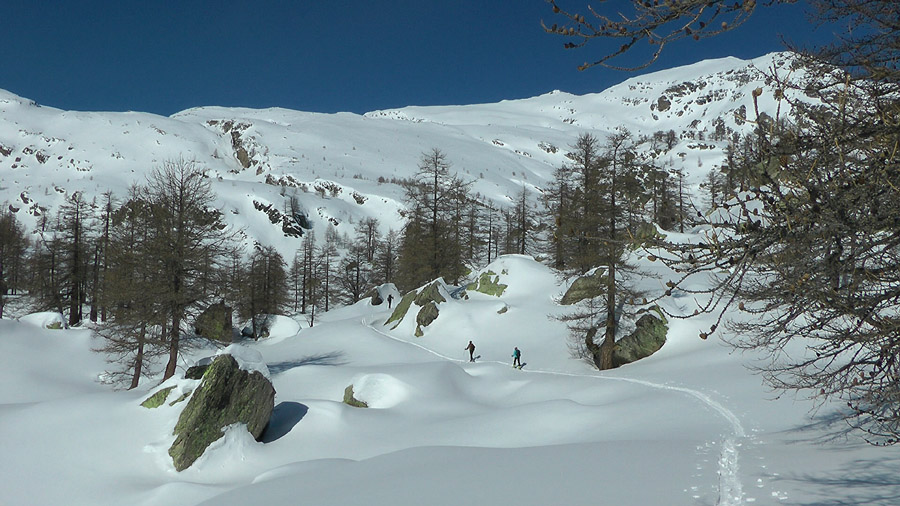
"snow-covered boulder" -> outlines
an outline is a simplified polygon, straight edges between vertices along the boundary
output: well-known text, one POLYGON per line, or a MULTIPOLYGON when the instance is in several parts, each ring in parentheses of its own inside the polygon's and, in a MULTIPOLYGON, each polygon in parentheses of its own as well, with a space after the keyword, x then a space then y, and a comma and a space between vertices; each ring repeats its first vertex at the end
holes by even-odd
POLYGON ((275 390, 269 379, 259 370, 247 371, 231 354, 217 355, 203 375, 201 383, 192 395, 180 416, 174 430, 176 438, 169 451, 177 471, 184 470, 200 457, 209 445, 223 436, 225 428, 234 424, 245 424, 248 432, 256 439, 260 439, 274 409, 275 390))
POLYGON ((248 321, 243 327, 241 331, 242 336, 247 338, 264 339, 281 339, 295 335, 300 331, 300 324, 295 320, 287 316, 271 314, 260 314, 255 317, 257 329, 257 336, 253 336, 253 320, 248 321))
POLYGON ((63 329, 67 328, 65 317, 61 313, 55 312, 39 312, 26 315, 19 318, 20 322, 26 323, 40 327, 50 329, 63 329))
POLYGON ((407 383, 389 374, 375 373, 356 377, 351 384, 344 391, 344 402, 352 406, 382 409, 393 407, 409 397, 410 387, 407 383))
POLYGON ((397 300, 400 298, 399 292, 393 283, 387 283, 380 285, 373 288, 366 293, 363 298, 370 300, 370 304, 374 306, 378 306, 384 303, 390 296, 390 301, 397 300))

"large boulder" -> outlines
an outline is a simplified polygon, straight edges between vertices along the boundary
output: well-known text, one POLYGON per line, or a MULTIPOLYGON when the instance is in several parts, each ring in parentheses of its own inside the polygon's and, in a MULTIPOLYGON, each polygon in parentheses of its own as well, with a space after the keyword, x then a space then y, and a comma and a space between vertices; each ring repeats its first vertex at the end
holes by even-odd
POLYGON ((384 326, 394 322, 397 322, 392 329, 396 327, 403 320, 417 296, 417 291, 411 291, 404 295, 395 308, 390 317, 385 321, 384 326))
POLYGON ((666 320, 661 313, 654 314, 654 310, 649 310, 638 319, 635 325, 635 330, 629 335, 618 340, 613 356, 613 362, 615 367, 631 363, 651 355, 660 349, 665 344, 668 327, 666 320))
POLYGON ((417 291, 411 291, 404 295, 390 317, 386 320, 385 325, 396 322, 392 329, 396 328, 404 318, 413 304, 419 307, 416 317, 416 327, 415 334, 418 338, 424 335, 422 328, 431 324, 438 316, 439 312, 438 305, 447 301, 445 297, 441 294, 443 285, 442 281, 437 280, 417 291))
POLYGON ((222 302, 211 305, 196 318, 195 325, 195 330, 196 334, 206 338, 223 342, 232 342, 232 329, 233 325, 232 318, 232 308, 222 302))
POLYGON ((500 278, 497 274, 489 270, 482 273, 476 281, 466 286, 467 290, 477 291, 489 295, 500 297, 508 286, 508 285, 499 283, 500 278))
POLYGON ((384 301, 378 289, 373 287, 367 292, 363 295, 362 299, 369 298, 371 305, 376 306, 381 305, 384 301))
POLYGON ((268 378, 258 371, 249 372, 241 369, 234 357, 226 354, 217 356, 203 375, 201 382, 182 412, 174 430, 176 438, 169 451, 177 471, 184 470, 200 457, 209 445, 223 436, 223 431, 227 426, 242 422, 255 439, 260 440, 274 409, 275 390, 268 378))
POLYGON ((422 327, 426 327, 436 320, 439 314, 439 310, 437 304, 433 301, 427 301, 417 314, 416 318, 417 326, 415 335, 420 338, 423 334, 422 327))
POLYGON ((587 299, 591 299, 597 297, 606 293, 607 277, 604 269, 598 268, 592 273, 588 275, 580 277, 573 282, 560 301, 561 305, 571 305, 587 299))

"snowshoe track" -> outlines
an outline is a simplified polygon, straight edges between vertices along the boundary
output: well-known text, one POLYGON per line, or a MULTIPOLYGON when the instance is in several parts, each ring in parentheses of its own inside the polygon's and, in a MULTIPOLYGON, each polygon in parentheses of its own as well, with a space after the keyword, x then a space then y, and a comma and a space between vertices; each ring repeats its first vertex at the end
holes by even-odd
MULTIPOLYGON (((657 389, 681 393, 694 398, 720 415, 731 427, 731 435, 725 438, 721 445, 721 452, 718 459, 718 497, 715 506, 737 506, 743 504, 743 489, 739 474, 739 445, 738 440, 747 438, 746 432, 739 418, 729 409, 703 392, 689 388, 637 379, 595 374, 581 374, 535 369, 528 369, 527 374, 542 374, 573 377, 589 377, 603 380, 627 382, 657 389)), ((419 344, 394 337, 372 325, 376 318, 364 318, 361 322, 375 332, 389 339, 417 347, 428 353, 444 360, 468 364, 468 361, 444 355, 419 344)), ((479 363, 492 363, 509 365, 505 362, 495 361, 479 361, 479 363)))

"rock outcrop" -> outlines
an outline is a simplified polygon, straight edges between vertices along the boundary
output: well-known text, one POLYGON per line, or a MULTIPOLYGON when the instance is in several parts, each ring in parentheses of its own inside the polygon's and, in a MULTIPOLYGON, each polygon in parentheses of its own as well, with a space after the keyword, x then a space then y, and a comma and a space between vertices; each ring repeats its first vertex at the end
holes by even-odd
POLYGON ((489 295, 500 297, 508 286, 508 285, 499 283, 500 278, 497 274, 491 271, 484 271, 479 277, 476 282, 471 283, 467 286, 467 290, 477 291, 489 295))
POLYGON ((571 305, 579 302, 583 300, 597 297, 606 293, 607 278, 604 269, 598 268, 592 274, 580 277, 573 282, 560 301, 561 305, 571 305))
POLYGON ((344 392, 343 401, 344 403, 353 407, 363 408, 367 408, 368 406, 366 402, 357 399, 354 395, 353 385, 351 384, 345 388, 344 392))
POLYGON ((230 425, 238 423, 246 424, 247 430, 259 441, 274 410, 275 390, 268 378, 257 371, 249 372, 241 369, 237 361, 230 355, 218 355, 203 375, 201 382, 182 412, 174 431, 176 438, 169 451, 177 471, 184 470, 200 457, 209 445, 223 436, 223 429, 230 425))
POLYGON ((232 343, 233 324, 232 319, 232 308, 222 302, 211 305, 196 318, 195 325, 195 330, 196 334, 206 338, 222 342, 232 343))
POLYGON ((631 363, 651 355, 657 351, 665 344, 668 327, 666 320, 660 313, 651 309, 642 315, 637 321, 635 330, 629 335, 617 341, 613 357, 615 367, 631 363))
POLYGON ((418 338, 424 335, 422 328, 431 324, 439 316, 439 311, 438 304, 446 302, 447 299, 441 294, 443 283, 441 280, 437 280, 418 291, 412 291, 407 293, 397 305, 392 314, 385 323, 385 325, 393 322, 397 322, 391 329, 395 328, 402 321, 413 304, 420 307, 416 315, 416 324, 415 334, 418 338))

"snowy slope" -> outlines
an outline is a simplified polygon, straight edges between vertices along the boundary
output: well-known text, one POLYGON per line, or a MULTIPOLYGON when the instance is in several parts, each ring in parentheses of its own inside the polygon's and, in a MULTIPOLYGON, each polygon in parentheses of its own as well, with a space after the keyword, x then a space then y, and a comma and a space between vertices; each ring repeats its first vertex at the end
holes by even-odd
MULTIPOLYGON (((830 440, 842 430, 831 404, 818 409, 803 397, 776 397, 745 367, 759 358, 696 336, 713 323, 705 317, 671 321, 667 344, 652 357, 603 374, 570 356, 565 326, 551 317, 565 310, 554 302, 566 287, 546 267, 525 256, 504 256, 488 266, 509 288, 499 297, 476 293, 441 306, 441 316, 417 339, 408 328, 384 326, 389 311, 366 301, 321 315, 313 329, 304 321, 280 320, 273 339, 243 345, 262 356, 277 391, 275 414, 262 443, 233 428, 188 470, 176 473, 167 454, 181 405, 146 410, 139 403, 157 389, 152 379, 133 391, 116 391, 102 381, 108 366, 92 349, 101 344, 89 329, 47 330, 50 314, 0 322, 0 505, 239 505, 248 504, 382 505, 421 504, 614 505, 896 504, 900 491, 897 448, 872 448, 851 435, 830 440), (372 408, 351 408, 340 401, 349 384, 372 408), (523 350, 524 370, 509 368, 513 346, 523 350), (473 339, 480 359, 470 364, 464 346, 473 339)), ((168 118, 140 113, 61 112, 0 90, 0 198, 30 227, 75 190, 96 196, 109 189, 118 195, 164 160, 182 157, 209 166, 225 217, 252 237, 292 255, 298 239, 285 237, 253 203, 281 208, 295 190, 317 231, 329 225, 348 232, 359 218, 378 217, 384 228, 400 226, 401 188, 389 180, 411 176, 423 151, 441 148, 457 170, 476 181, 476 190, 501 204, 525 186, 538 192, 580 132, 601 134, 623 124, 639 135, 674 129, 681 139, 672 151, 659 154, 687 171, 695 184, 721 160, 725 142, 707 140, 716 118, 735 131, 748 128, 740 110, 753 111, 752 90, 767 84, 751 67, 786 66, 784 55, 771 55, 752 62, 726 58, 643 76, 596 94, 579 97, 558 92, 523 100, 453 107, 414 107, 356 115, 208 107, 187 110, 168 118)), ((185 355, 182 369, 219 351, 208 347, 185 355)), ((672 310, 689 311, 695 300, 667 298, 672 310)), ((764 91, 759 106, 774 115, 771 93, 764 91)), ((664 277, 643 279, 644 289, 659 290, 664 277)), ((637 258, 648 271, 663 267, 637 258)))
MULTIPOLYGON (((900 455, 895 448, 873 448, 854 438, 824 441, 834 430, 831 405, 811 417, 808 400, 773 397, 745 367, 754 356, 735 354, 718 342, 698 340, 695 332, 709 321, 673 321, 668 343, 651 358, 602 374, 569 357, 561 324, 546 317, 559 311, 549 295, 561 290, 550 270, 527 257, 509 255, 490 266, 510 288, 495 300, 472 296, 447 311, 460 324, 433 327, 421 338, 382 326, 389 312, 367 301, 326 314, 315 327, 268 341, 242 343, 263 357, 277 391, 275 415, 261 443, 239 429, 231 429, 190 468, 177 474, 166 453, 181 404, 148 410, 138 404, 157 388, 151 380, 132 392, 114 391, 98 381, 106 365, 90 348, 96 343, 88 330, 47 330, 30 323, 0 320, 0 356, 8 357, 0 371, 0 505, 197 505, 290 504, 394 506, 400 504, 457 505, 461 504, 582 505, 894 504, 900 488, 894 472, 900 455), (349 385, 373 407, 361 410, 341 403, 344 388, 349 385), (509 367, 512 346, 524 350, 524 370, 509 367), (471 338, 481 359, 471 364, 463 348, 471 338), (511 310, 498 316, 496 304, 506 304, 511 310)), ((199 349, 184 365, 216 351, 199 349)))
MULTIPOLYGON (((220 206, 229 222, 261 242, 276 245, 284 255, 296 249, 297 238, 289 238, 258 209, 269 205, 282 212, 290 196, 295 193, 316 230, 335 225, 341 232, 352 232, 353 223, 365 217, 378 217, 384 231, 401 227, 402 190, 390 181, 412 176, 423 152, 439 147, 463 178, 474 181, 474 190, 504 207, 523 187, 537 194, 544 187, 579 134, 592 131, 601 138, 617 126, 625 126, 640 136, 673 129, 682 140, 671 151, 658 153, 662 161, 686 170, 690 183, 698 184, 706 172, 721 162, 725 141, 698 141, 701 133, 708 139, 718 118, 729 131, 745 131, 751 126, 739 118, 753 113, 751 90, 767 86, 758 69, 787 68, 791 59, 783 54, 772 54, 750 62, 726 58, 641 76, 596 94, 576 96, 558 91, 528 99, 452 107, 410 107, 364 114, 317 114, 275 108, 260 110, 214 107, 193 108, 168 117, 134 112, 79 112, 56 110, 0 90, 0 202, 9 206, 31 228, 42 214, 52 214, 66 195, 82 190, 90 199, 110 190, 121 199, 130 184, 143 181, 148 171, 169 159, 194 160, 211 171, 220 206)), ((760 98, 762 108, 774 114, 770 91, 760 98)))

